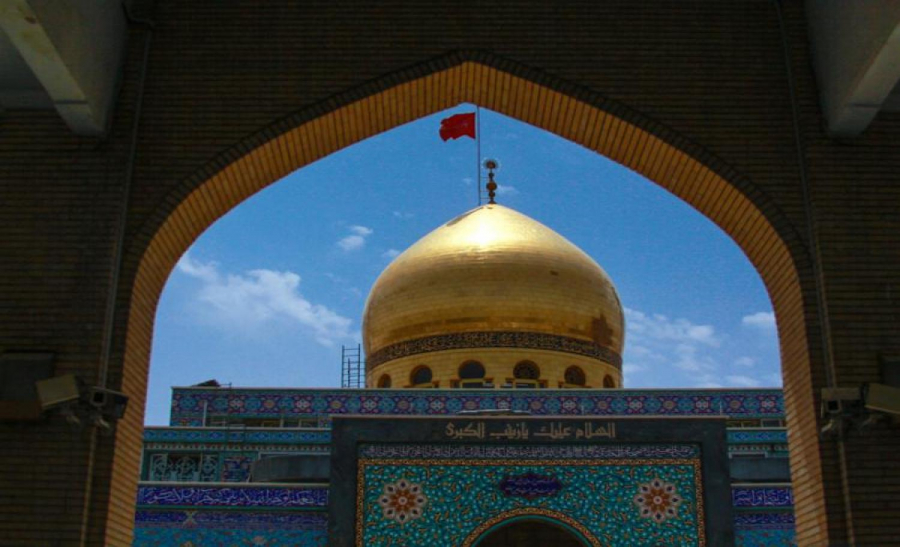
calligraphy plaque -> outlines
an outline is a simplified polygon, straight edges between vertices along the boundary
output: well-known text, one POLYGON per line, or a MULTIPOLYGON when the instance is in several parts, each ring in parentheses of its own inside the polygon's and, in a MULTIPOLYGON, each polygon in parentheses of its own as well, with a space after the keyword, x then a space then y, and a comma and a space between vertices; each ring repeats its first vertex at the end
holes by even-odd
POLYGON ((555 477, 539 475, 534 473, 527 473, 520 475, 513 475, 504 477, 497 486, 506 496, 513 497, 520 497, 531 500, 541 497, 551 496, 559 492, 563 487, 562 483, 555 477))

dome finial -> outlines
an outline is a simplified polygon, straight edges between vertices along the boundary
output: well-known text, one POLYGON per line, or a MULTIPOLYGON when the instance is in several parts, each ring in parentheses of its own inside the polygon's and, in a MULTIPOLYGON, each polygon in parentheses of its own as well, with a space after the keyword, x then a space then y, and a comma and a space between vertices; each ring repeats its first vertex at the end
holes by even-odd
POLYGON ((495 199, 496 191, 498 187, 497 183, 494 180, 494 170, 499 169, 499 163, 493 159, 486 159, 484 165, 488 170, 488 182, 486 186, 488 192, 489 204, 496 204, 495 199))

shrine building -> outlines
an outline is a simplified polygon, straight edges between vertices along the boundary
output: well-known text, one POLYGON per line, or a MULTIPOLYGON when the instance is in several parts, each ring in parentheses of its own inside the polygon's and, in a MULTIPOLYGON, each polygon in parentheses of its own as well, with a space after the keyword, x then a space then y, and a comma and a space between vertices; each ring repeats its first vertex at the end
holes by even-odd
POLYGON ((794 517, 781 389, 624 389, 621 358, 625 342, 623 308, 611 279, 595 261, 561 235, 529 217, 491 201, 443 224, 398 256, 374 283, 364 311, 365 389, 225 388, 215 382, 173 389, 169 427, 146 427, 135 526, 135 546, 284 545, 383 547, 401 545, 438 547, 696 545, 744 547, 794 545, 794 517))

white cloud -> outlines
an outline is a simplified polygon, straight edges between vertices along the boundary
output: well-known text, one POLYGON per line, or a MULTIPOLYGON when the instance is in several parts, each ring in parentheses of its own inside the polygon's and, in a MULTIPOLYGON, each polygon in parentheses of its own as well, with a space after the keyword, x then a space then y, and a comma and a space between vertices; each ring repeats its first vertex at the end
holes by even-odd
POLYGON ((392 248, 387 250, 382 253, 382 257, 392 259, 396 257, 400 254, 400 251, 392 248))
POLYGON ((710 325, 697 325, 686 319, 670 319, 664 315, 658 314, 649 315, 637 310, 626 308, 624 309, 629 338, 637 341, 644 340, 664 341, 676 343, 700 344, 712 347, 718 347, 721 343, 720 338, 716 335, 714 327, 710 325))
POLYGON ((463 179, 462 177, 462 182, 467 186, 471 186, 474 181, 475 180, 471 177, 464 177, 463 179))
POLYGON ((702 388, 755 387, 773 384, 766 368, 760 365, 760 359, 753 354, 731 353, 736 352, 732 338, 710 324, 697 323, 685 318, 672 318, 662 314, 648 313, 625 307, 626 331, 625 365, 623 369, 628 384, 633 386, 628 375, 636 373, 637 379, 635 383, 644 387, 678 386, 702 388))
POLYGON ((681 370, 689 372, 714 371, 719 367, 714 359, 705 353, 706 348, 700 347, 695 344, 687 343, 683 343, 675 345, 674 352, 674 358, 671 364, 681 370))
POLYGON ((351 320, 322 305, 315 304, 304 298, 299 292, 300 276, 290 271, 283 272, 265 269, 250 270, 242 274, 222 274, 215 262, 202 263, 185 254, 177 264, 178 271, 201 282, 201 286, 195 297, 199 312, 210 321, 224 328, 237 329, 243 332, 251 328, 277 321, 286 321, 299 326, 313 335, 319 343, 329 346, 339 340, 352 338, 351 320))
POLYGON ((697 324, 687 319, 673 319, 661 314, 650 314, 626 307, 626 366, 623 371, 627 374, 634 372, 652 371, 665 376, 664 382, 669 385, 680 383, 687 386, 713 387, 721 384, 715 373, 719 368, 716 352, 723 342, 712 325, 697 324))
POLYGON ((758 387, 762 384, 760 381, 754 378, 744 375, 729 375, 725 377, 727 381, 731 386, 740 387, 745 387, 747 388, 758 387))
POLYGON ((392 213, 395 218, 403 219, 407 219, 411 218, 415 216, 413 213, 404 212, 395 210, 392 213))
POLYGON ((363 236, 355 235, 350 235, 343 238, 337 242, 337 245, 343 250, 348 252, 358 250, 365 246, 365 239, 363 236))
POLYGON ((509 197, 514 196, 519 194, 517 188, 511 185, 500 185, 499 183, 496 192, 497 196, 504 196, 509 197))
POLYGON ((372 234, 373 230, 367 227, 358 225, 351 225, 349 228, 351 235, 346 236, 338 241, 337 244, 342 250, 349 252, 358 250, 364 247, 366 242, 366 238, 372 234))
POLYGON ((759 312, 742 317, 742 325, 744 326, 756 328, 767 331, 770 330, 774 331, 776 325, 774 313, 770 312, 759 312))

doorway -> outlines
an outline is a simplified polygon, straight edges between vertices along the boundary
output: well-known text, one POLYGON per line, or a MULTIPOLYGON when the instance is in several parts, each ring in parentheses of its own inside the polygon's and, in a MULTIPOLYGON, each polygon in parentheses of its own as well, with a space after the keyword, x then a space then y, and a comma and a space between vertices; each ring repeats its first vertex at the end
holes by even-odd
POLYGON ((543 520, 517 520, 509 524, 503 525, 488 533, 482 540, 477 543, 477 547, 544 547, 548 546, 559 547, 586 547, 586 543, 562 526, 543 520))

